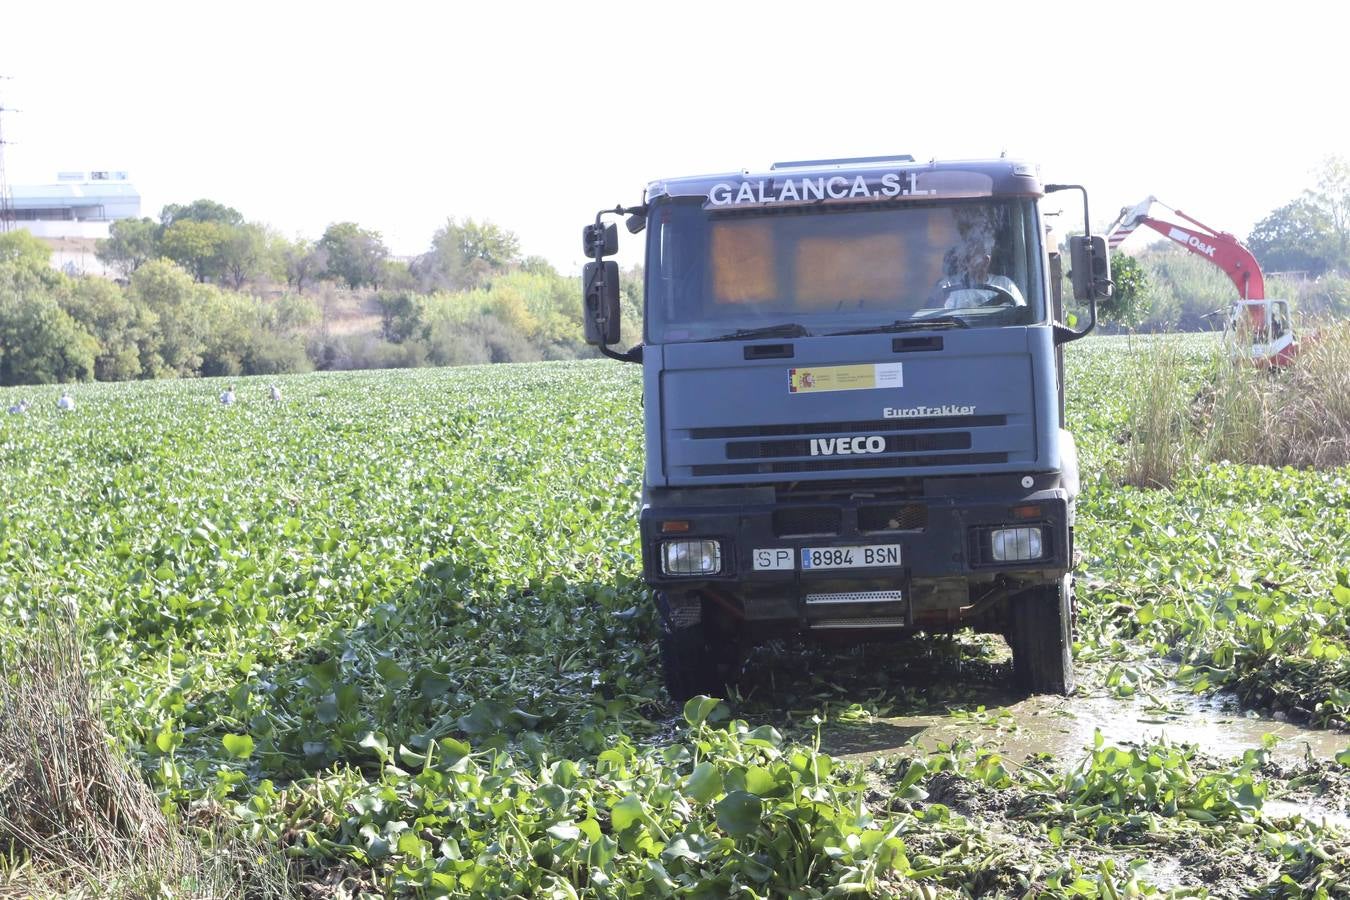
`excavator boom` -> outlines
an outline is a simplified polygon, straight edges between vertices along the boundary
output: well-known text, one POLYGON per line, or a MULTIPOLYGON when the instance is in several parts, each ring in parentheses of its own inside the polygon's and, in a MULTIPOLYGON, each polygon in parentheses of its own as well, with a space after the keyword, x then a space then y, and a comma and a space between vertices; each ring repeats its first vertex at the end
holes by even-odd
POLYGON ((1191 225, 1182 225, 1154 218, 1148 214, 1154 204, 1161 205, 1153 196, 1133 208, 1124 210, 1107 232, 1108 245, 1112 251, 1141 225, 1147 226, 1192 252, 1207 259, 1225 272, 1238 290, 1240 299, 1257 300, 1265 298, 1264 277, 1259 265, 1250 251, 1232 234, 1212 229, 1178 210, 1171 211, 1191 225))

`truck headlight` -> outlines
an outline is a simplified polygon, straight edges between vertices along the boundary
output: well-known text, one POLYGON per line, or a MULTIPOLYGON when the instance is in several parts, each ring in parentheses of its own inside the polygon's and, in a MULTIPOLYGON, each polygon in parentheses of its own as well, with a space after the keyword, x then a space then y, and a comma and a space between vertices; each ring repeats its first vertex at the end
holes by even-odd
POLYGON ((662 542, 662 573, 669 575, 707 575, 718 574, 722 567, 720 542, 715 540, 676 540, 662 542))
POLYGON ((1019 527, 992 530, 991 535, 991 555, 993 560, 1001 562, 1036 560, 1043 556, 1042 530, 1038 527, 1019 527))

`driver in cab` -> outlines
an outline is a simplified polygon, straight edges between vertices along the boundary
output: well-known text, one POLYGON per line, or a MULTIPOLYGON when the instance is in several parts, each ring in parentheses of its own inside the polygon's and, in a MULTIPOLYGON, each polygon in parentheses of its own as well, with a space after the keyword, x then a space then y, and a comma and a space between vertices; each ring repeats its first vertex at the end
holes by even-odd
POLYGON ((946 271, 955 273, 938 282, 936 295, 930 300, 930 305, 950 309, 959 309, 1000 305, 1025 306, 1026 302, 1016 283, 1004 275, 990 274, 992 246, 984 243, 977 243, 963 248, 955 248, 948 253, 946 271))

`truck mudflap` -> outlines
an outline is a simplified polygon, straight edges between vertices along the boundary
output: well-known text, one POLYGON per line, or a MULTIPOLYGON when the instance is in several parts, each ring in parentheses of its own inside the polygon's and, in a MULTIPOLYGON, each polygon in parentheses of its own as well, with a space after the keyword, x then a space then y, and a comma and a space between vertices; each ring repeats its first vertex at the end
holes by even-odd
POLYGON ((746 621, 778 621, 820 631, 866 628, 911 628, 953 626, 980 611, 976 605, 1001 598, 1019 586, 1052 582, 1071 568, 1073 503, 1061 485, 995 494, 978 489, 945 495, 878 499, 860 492, 824 503, 810 499, 729 506, 689 504, 687 494, 674 504, 648 502, 641 513, 645 576, 648 583, 675 598, 699 597, 746 621))

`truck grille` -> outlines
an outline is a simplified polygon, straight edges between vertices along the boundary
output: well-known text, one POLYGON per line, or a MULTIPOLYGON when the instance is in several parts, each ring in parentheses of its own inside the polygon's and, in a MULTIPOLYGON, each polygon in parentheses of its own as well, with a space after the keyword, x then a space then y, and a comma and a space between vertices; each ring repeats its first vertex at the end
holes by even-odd
MULTIPOLYGON (((893 453, 908 452, 926 452, 959 449, 967 449, 972 445, 970 432, 942 432, 944 433, 909 435, 904 434, 884 436, 885 448, 883 452, 893 453)), ((726 446, 727 459, 747 459, 771 457, 792 457, 813 455, 810 439, 746 442, 729 442, 726 446)))
POLYGON ((920 504, 886 504, 859 507, 857 514, 859 531, 864 532, 896 530, 921 530, 927 526, 928 507, 920 504))
MULTIPOLYGON (((972 429, 1006 426, 1007 416, 999 414, 896 419, 796 423, 693 428, 687 433, 693 443, 724 441, 721 448, 727 462, 696 462, 689 468, 692 476, 757 475, 936 466, 977 465, 1008 462, 1007 452, 969 452, 974 445, 972 429), (868 437, 867 449, 861 452, 852 441, 839 446, 836 441, 868 437)), ((700 444, 710 452, 718 445, 700 444)))
POLYGON ((692 465, 691 470, 694 476, 761 474, 934 466, 982 465, 1008 462, 1007 452, 980 452, 931 456, 849 456, 820 460, 692 465))
POLYGON ((834 535, 840 532, 842 525, 842 510, 838 507, 789 507, 775 510, 773 514, 773 527, 775 535, 779 537, 796 537, 812 535, 834 535))
POLYGON ((891 432, 938 429, 954 429, 1001 426, 1006 424, 1006 415, 971 415, 939 417, 833 422, 822 422, 700 428, 692 428, 689 435, 693 440, 826 434, 845 432, 891 432))

